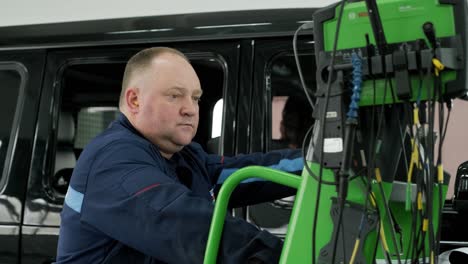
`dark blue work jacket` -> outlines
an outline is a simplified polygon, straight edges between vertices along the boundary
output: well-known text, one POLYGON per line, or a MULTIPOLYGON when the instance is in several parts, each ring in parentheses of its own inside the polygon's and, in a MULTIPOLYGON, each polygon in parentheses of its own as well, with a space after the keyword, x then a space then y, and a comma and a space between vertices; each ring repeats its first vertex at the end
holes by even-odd
MULTIPOLYGON (((263 165, 291 172, 300 172, 304 166, 299 151, 286 150, 260 154, 241 155, 231 158, 208 154, 197 143, 192 143, 168 160, 161 156, 158 147, 147 140, 132 126, 122 113, 117 120, 112 123, 110 127, 92 141, 81 154, 73 173, 61 217, 57 263, 202 263, 213 210, 214 193, 213 189, 237 169, 249 165, 263 165)), ((282 245, 280 239, 251 225, 243 220, 227 216, 224 228, 219 255, 219 263, 246 263, 249 258, 255 257, 269 263, 277 263, 282 245)), ((257 181, 240 184, 234 199, 246 203, 258 202, 292 194, 291 190, 269 182, 257 181)))

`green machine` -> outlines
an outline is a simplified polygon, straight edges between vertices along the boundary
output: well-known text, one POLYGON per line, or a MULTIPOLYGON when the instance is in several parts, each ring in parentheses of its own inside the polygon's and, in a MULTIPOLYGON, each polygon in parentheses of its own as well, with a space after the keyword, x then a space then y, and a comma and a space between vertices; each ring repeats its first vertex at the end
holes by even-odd
POLYGON ((251 177, 259 177, 298 189, 281 256, 280 263, 437 263, 440 237, 440 218, 449 177, 444 173, 441 153, 452 99, 467 96, 466 16, 468 12, 465 0, 368 0, 363 1, 344 1, 319 10, 313 15, 317 71, 316 76, 317 84, 315 108, 313 114, 316 120, 306 151, 304 169, 301 177, 261 167, 244 168, 231 176, 222 186, 216 203, 205 256, 205 263, 215 263, 230 194, 241 181, 251 177))

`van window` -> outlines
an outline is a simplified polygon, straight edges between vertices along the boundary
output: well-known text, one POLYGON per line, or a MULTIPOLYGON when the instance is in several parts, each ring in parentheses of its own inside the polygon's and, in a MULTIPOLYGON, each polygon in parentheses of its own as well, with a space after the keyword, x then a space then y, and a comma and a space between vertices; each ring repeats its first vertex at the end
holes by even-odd
POLYGON ((108 127, 111 122, 116 119, 119 113, 119 109, 116 107, 89 107, 81 109, 78 113, 77 118, 77 125, 76 136, 74 142, 74 148, 79 149, 83 149, 91 140, 108 127))
POLYGON ((215 138, 220 136, 221 134, 222 125, 223 107, 223 99, 221 99, 217 101, 214 107, 212 113, 213 111, 212 127, 211 134, 211 138, 215 138))
POLYGON ((282 138, 281 129, 282 117, 282 113, 286 102, 288 98, 288 96, 272 96, 271 105, 271 139, 274 140, 281 140, 282 138))
MULTIPOLYGON (((293 54, 286 54, 276 57, 270 62, 271 98, 271 120, 270 149, 293 148, 300 148, 305 135, 307 131, 313 123, 312 110, 303 90, 294 58, 293 54)), ((313 55, 304 54, 299 56, 303 74, 307 86, 311 92, 309 93, 312 97, 315 89, 315 68, 313 55)))
MULTIPOLYGON (((118 104, 121 88, 121 82, 126 63, 123 61, 118 63, 91 63, 72 65, 65 69, 61 85, 62 94, 57 131, 55 158, 55 164, 49 181, 56 192, 62 195, 66 193, 71 174, 82 151, 91 140, 107 128, 112 121, 119 115, 118 104)), ((223 105, 222 100, 225 81, 225 75, 223 63, 213 58, 202 58, 198 57, 190 61, 199 77, 203 93, 199 106, 200 119, 197 133, 194 140, 202 145, 208 152, 211 145, 214 152, 218 149, 223 113, 223 105), (217 140, 210 141, 213 137, 213 131, 217 131, 217 140)))
POLYGON ((2 124, 0 126, 0 180, 0 190, 2 189, 6 180, 9 170, 9 165, 11 158, 16 137, 17 128, 14 127, 15 116, 18 114, 16 110, 19 96, 22 78, 18 71, 0 68, 0 87, 2 95, 0 98, 0 119, 2 124))

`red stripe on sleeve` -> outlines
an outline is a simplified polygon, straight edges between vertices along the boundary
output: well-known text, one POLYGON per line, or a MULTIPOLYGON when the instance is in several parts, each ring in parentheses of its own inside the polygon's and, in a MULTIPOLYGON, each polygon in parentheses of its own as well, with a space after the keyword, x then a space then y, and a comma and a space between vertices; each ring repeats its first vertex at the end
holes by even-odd
POLYGON ((153 184, 142 189, 135 193, 134 196, 136 196, 151 189, 156 187, 160 185, 160 183, 155 183, 157 184, 153 184))

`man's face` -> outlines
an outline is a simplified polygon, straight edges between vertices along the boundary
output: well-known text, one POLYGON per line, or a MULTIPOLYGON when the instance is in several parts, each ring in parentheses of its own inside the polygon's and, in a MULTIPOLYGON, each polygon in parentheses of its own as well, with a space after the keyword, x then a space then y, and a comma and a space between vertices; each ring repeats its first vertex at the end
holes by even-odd
POLYGON ((184 59, 174 54, 166 53, 153 60, 151 69, 145 71, 139 83, 138 99, 139 109, 135 116, 135 127, 148 139, 159 147, 162 154, 167 158, 171 157, 175 152, 179 151, 186 145, 190 144, 197 131, 199 119, 199 108, 198 103, 202 93, 199 80, 192 66, 184 59))

